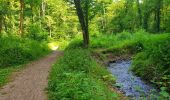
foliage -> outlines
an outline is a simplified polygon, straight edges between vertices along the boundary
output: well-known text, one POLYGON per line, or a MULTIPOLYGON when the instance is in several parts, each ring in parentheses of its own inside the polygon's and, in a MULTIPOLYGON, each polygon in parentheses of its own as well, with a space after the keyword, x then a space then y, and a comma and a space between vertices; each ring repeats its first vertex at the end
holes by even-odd
POLYGON ((0 38, 0 87, 4 85, 9 81, 10 77, 13 72, 18 70, 24 67, 21 65, 24 64, 28 62, 39 58, 49 53, 50 51, 47 46, 46 43, 36 41, 27 39, 22 39, 14 37, 2 37, 4 38, 0 38))
POLYGON ((11 68, 6 68, 4 69, 0 69, 0 87, 7 83, 8 80, 7 80, 12 72, 14 70, 11 68))
POLYGON ((138 31, 140 32, 132 33, 126 32, 115 34, 117 35, 112 34, 108 35, 100 35, 96 37, 92 37, 91 44, 91 49, 95 50, 96 49, 102 49, 102 52, 99 52, 104 54, 111 53, 115 56, 122 56, 126 54, 132 54, 134 55, 132 68, 131 68, 134 73, 139 76, 143 79, 151 82, 157 86, 161 90, 160 94, 153 98, 165 99, 163 100, 165 100, 169 98, 170 84, 169 86, 170 65, 169 60, 170 62, 170 55, 169 57, 170 51, 170 44, 169 46, 170 41, 169 34, 149 34, 143 31, 138 31), (161 89, 163 88, 164 90, 161 89))
POLYGON ((143 31, 139 31, 135 33, 124 32, 120 33, 119 33, 115 35, 116 34, 102 35, 101 35, 97 37, 92 37, 91 42, 91 48, 96 49, 98 48, 99 49, 103 48, 105 51, 110 52, 121 55, 126 53, 130 54, 134 54, 143 50, 144 48, 145 41, 146 42, 153 36, 143 31))
POLYGON ((85 26, 89 26, 90 38, 90 48, 86 50, 81 49, 82 43, 80 40, 80 33, 81 28, 76 15, 75 7, 73 1, 75 0, 0 0, 0 86, 6 82, 7 76, 13 71, 13 67, 7 67, 10 66, 19 65, 38 58, 48 53, 49 51, 45 41, 52 42, 49 46, 55 49, 59 47, 59 49, 65 49, 65 55, 54 65, 50 76, 49 89, 50 97, 53 99, 106 99, 108 100, 117 95, 111 93, 107 88, 103 80, 111 81, 109 73, 99 66, 90 55, 90 50, 101 49, 106 53, 108 52, 118 56, 125 54, 134 54, 133 65, 132 69, 134 73, 149 81, 153 81, 156 85, 160 87, 161 91, 160 93, 163 97, 168 98, 167 91, 169 92, 170 56, 170 40, 168 34, 151 34, 146 32, 158 33, 161 32, 170 32, 170 0, 89 0, 88 5, 85 4, 87 0, 81 0, 81 5, 83 12, 90 16, 86 19, 82 19, 88 21, 85 26), (71 40, 70 47, 66 47, 71 40), (72 42, 73 38, 79 39, 72 42))
POLYGON ((107 83, 112 83, 116 80, 112 77, 107 77, 111 74, 107 72, 107 70, 103 68, 98 64, 95 61, 90 55, 90 51, 86 49, 86 50, 83 49, 77 46, 78 47, 73 46, 75 42, 69 45, 71 46, 67 48, 64 53, 64 56, 59 60, 57 62, 53 67, 51 73, 50 72, 49 86, 48 91, 49 89, 49 96, 51 100, 57 100, 55 99, 61 100, 65 99, 72 100, 72 99, 77 100, 85 100, 89 99, 94 100, 108 100, 117 99, 118 97, 117 93, 112 93, 105 84, 107 83), (107 78, 106 83, 104 82, 102 81, 107 78))
POLYGON ((30 25, 30 26, 28 30, 29 30, 26 37, 29 37, 27 38, 39 41, 43 41, 47 40, 48 36, 48 33, 44 31, 46 30, 44 30, 37 24, 34 24, 30 25))
MULTIPOLYGON (((22 2, 14 0, 0 0, 0 31, 1 35, 12 35, 27 36, 33 38, 36 34, 36 39, 40 37, 42 38, 47 33, 49 37, 57 39, 64 38, 73 38, 81 30, 80 25, 78 22, 78 18, 76 15, 75 6, 74 8, 73 0, 25 0, 22 2), (22 27, 19 27, 22 22, 23 25, 22 29, 24 33, 19 33, 18 31, 22 27), (41 27, 41 32, 35 30, 37 27, 41 27), (33 23, 36 23, 36 27, 32 27, 33 23), (20 15, 23 13, 23 21, 20 15), (20 9, 21 5, 23 5, 23 10, 20 9), (30 32, 30 35, 26 34, 30 32)), ((89 19, 89 30, 91 34, 95 34, 100 32, 105 33, 110 33, 121 32, 126 31, 133 32, 142 28, 150 32, 169 32, 170 28, 169 26, 170 16, 169 12, 170 8, 170 1, 168 0, 110 0, 89 0, 89 7, 88 5, 89 13, 88 11, 89 16, 88 21, 89 19), (157 30, 157 26, 160 26, 160 30, 157 30), (160 22, 159 20, 160 17, 160 22)), ((80 1, 84 12, 85 10, 85 0, 80 1)))
POLYGON ((0 87, 4 86, 7 82, 9 82, 11 78, 11 74, 14 72, 19 70, 23 68, 23 66, 21 65, 17 66, 9 67, 4 68, 0 68, 0 87))
POLYGON ((169 88, 168 82, 165 79, 164 81, 161 79, 165 76, 163 75, 170 75, 170 54, 170 47, 169 43, 170 43, 169 35, 164 35, 157 37, 153 38, 153 40, 149 42, 147 42, 146 47, 144 51, 136 55, 134 59, 133 60, 133 67, 132 69, 135 73, 136 74, 149 81, 159 82, 159 81, 164 83, 161 83, 165 85, 162 85, 159 84, 159 86, 165 86, 169 88))
POLYGON ((0 38, 0 67, 4 67, 11 66, 15 65, 22 64, 29 61, 34 60, 48 53, 49 52, 48 45, 47 47, 46 43, 42 43, 35 41, 27 39, 21 39, 13 37, 8 37, 6 38, 0 38))

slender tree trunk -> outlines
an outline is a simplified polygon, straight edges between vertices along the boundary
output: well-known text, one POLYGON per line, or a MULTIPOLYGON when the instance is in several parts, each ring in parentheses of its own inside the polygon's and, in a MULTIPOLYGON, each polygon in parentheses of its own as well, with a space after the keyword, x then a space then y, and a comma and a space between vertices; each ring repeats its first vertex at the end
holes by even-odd
POLYGON ((34 13, 33 8, 33 4, 30 5, 31 9, 31 18, 32 16, 31 20, 32 18, 32 23, 34 23, 34 13))
POLYGON ((0 15, 0 34, 2 32, 3 22, 3 15, 0 15))
POLYGON ((143 29, 144 28, 147 32, 148 30, 148 15, 144 15, 143 29))
POLYGON ((6 17, 3 17, 3 23, 6 33, 8 29, 7 25, 6 18, 6 17))
POLYGON ((40 19, 41 22, 41 26, 43 26, 43 21, 45 16, 46 4, 44 0, 42 0, 40 7, 40 17, 41 21, 40 19))
POLYGON ((45 15, 45 8, 46 8, 44 0, 42 0, 40 9, 40 13, 41 17, 44 17, 45 15))
POLYGON ((143 21, 143 27, 147 32, 148 30, 148 23, 151 12, 152 11, 145 11, 143 21))
POLYGON ((157 32, 160 32, 160 27, 161 17, 160 19, 161 13, 161 8, 162 2, 163 1, 159 0, 158 1, 156 9, 156 24, 157 32))
POLYGON ((50 29, 49 27, 49 31, 50 39, 52 36, 51 27, 50 29))
POLYGON ((105 21, 106 23, 105 19, 105 15, 106 11, 105 12, 105 7, 104 3, 102 3, 103 9, 103 20, 102 20, 103 32, 105 29, 105 21))
POLYGON ((143 25, 142 24, 142 13, 139 0, 137 0, 137 4, 138 14, 139 22, 139 26, 143 25))
MULTIPOLYGON (((74 0, 75 5, 76 9, 80 24, 82 29, 83 37, 84 47, 87 48, 89 44, 89 39, 88 24, 88 7, 86 3, 86 9, 87 10, 85 14, 86 14, 84 17, 83 10, 82 9, 80 0, 74 0)), ((85 2, 88 3, 88 0, 85 2)))
POLYGON ((85 26, 86 29, 85 30, 87 42, 87 45, 89 45, 89 13, 88 15, 89 11, 89 0, 86 0, 86 4, 85 11, 86 11, 85 18, 86 28, 85 26))
POLYGON ((22 37, 23 33, 23 24, 24 20, 23 16, 24 8, 24 0, 20 0, 20 20, 19 29, 19 33, 22 37))

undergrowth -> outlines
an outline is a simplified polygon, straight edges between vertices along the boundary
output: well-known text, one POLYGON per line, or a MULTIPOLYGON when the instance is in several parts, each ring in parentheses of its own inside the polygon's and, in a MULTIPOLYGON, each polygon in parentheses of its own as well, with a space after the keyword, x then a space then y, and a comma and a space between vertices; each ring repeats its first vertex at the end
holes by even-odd
POLYGON ((40 42, 32 40, 26 39, 22 39, 9 37, 7 38, 0 38, 0 67, 6 67, 16 65, 22 64, 29 61, 34 60, 44 55, 49 53, 50 49, 49 51, 47 44, 44 42, 40 42))
POLYGON ((70 45, 65 49, 65 53, 63 57, 54 65, 50 75, 49 88, 48 87, 50 99, 54 100, 56 99, 63 100, 88 100, 86 99, 95 100, 105 100, 118 99, 117 93, 112 93, 106 86, 106 84, 111 83, 115 81, 109 73, 98 64, 96 62, 91 56, 91 51, 99 50, 103 54, 111 53, 116 56, 121 56, 126 54, 133 55, 132 71, 143 79, 148 81, 152 81, 154 84, 158 86, 161 92, 155 97, 157 98, 165 100, 169 98, 170 76, 170 55, 169 57, 170 51, 170 39, 168 34, 150 34, 143 31, 138 32, 134 33, 125 32, 117 34, 100 34, 102 35, 91 36, 91 42, 89 49, 83 49, 79 47, 82 45, 78 36, 76 41, 72 41, 70 45))
POLYGON ((136 74, 144 79, 153 83, 157 85, 160 89, 162 94, 165 98, 163 99, 169 98, 170 100, 170 93, 168 96, 167 92, 170 92, 170 39, 170 35, 164 34, 166 35, 157 35, 157 37, 153 37, 152 40, 153 41, 148 42, 145 47, 146 47, 144 50, 136 55, 133 60, 132 71, 136 74), (162 92, 163 91, 165 92, 162 92))
POLYGON ((51 51, 48 48, 47 44, 44 42, 39 42, 34 40, 24 39, 13 37, 3 37, 5 38, 0 38, 0 87, 7 83, 9 80, 9 78, 12 73, 13 72, 23 67, 22 66, 22 65, 30 61, 35 60, 49 53, 51 51))
POLYGON ((104 54, 111 53, 115 56, 122 56, 126 54, 134 55, 133 56, 133 60, 132 58, 133 63, 131 68, 134 73, 139 76, 143 79, 147 81, 151 82, 156 85, 160 90, 160 97, 157 98, 166 99, 170 98, 169 91, 170 93, 170 36, 168 33, 164 34, 150 34, 143 31, 138 31, 140 32, 133 33, 125 32, 114 35, 99 35, 96 37, 92 37, 91 40, 91 48, 94 50, 99 49, 103 52, 99 52, 104 54))
POLYGON ((74 42, 65 50, 64 55, 60 60, 59 59, 55 65, 54 65, 50 74, 49 85, 48 92, 49 90, 49 96, 50 100, 111 100, 115 99, 114 100, 118 99, 118 94, 111 92, 111 90, 107 87, 108 85, 106 84, 112 84, 116 81, 115 80, 109 72, 98 64, 91 56, 90 51, 89 49, 83 49, 78 46, 82 44, 79 44, 78 42, 74 42))

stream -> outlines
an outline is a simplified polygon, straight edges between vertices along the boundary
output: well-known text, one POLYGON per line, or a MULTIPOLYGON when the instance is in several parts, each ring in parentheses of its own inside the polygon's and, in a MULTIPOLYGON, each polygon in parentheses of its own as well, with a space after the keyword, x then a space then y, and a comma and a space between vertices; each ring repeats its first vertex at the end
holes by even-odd
POLYGON ((146 98, 154 92, 152 91, 156 91, 152 86, 146 83, 140 79, 141 78, 136 76, 129 70, 131 65, 131 61, 117 61, 114 63, 110 63, 108 68, 111 73, 112 73, 114 77, 115 76, 117 80, 116 81, 116 88, 117 86, 120 91, 121 91, 127 96, 134 100, 138 100, 142 98, 146 98))

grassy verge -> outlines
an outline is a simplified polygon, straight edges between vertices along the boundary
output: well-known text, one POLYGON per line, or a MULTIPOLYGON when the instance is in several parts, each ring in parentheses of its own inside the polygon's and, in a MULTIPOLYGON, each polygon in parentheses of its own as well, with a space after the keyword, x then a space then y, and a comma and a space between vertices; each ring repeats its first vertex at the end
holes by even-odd
POLYGON ((49 95, 49 99, 52 100, 115 100, 120 99, 120 94, 117 93, 112 91, 111 90, 111 89, 107 86, 112 84, 115 82, 115 78, 113 78, 111 74, 103 67, 97 63, 91 55, 91 53, 89 49, 83 49, 78 46, 80 46, 79 42, 76 41, 71 44, 70 45, 66 50, 65 48, 64 56, 59 60, 57 62, 53 67, 49 78, 49 89, 48 87, 49 95))
POLYGON ((13 72, 18 70, 22 68, 24 67, 22 65, 34 60, 35 60, 49 53, 51 51, 48 48, 47 44, 44 42, 40 42, 27 39, 22 39, 10 37, 6 38, 0 38, 0 87, 4 85, 8 82, 10 77, 12 73, 13 72))

